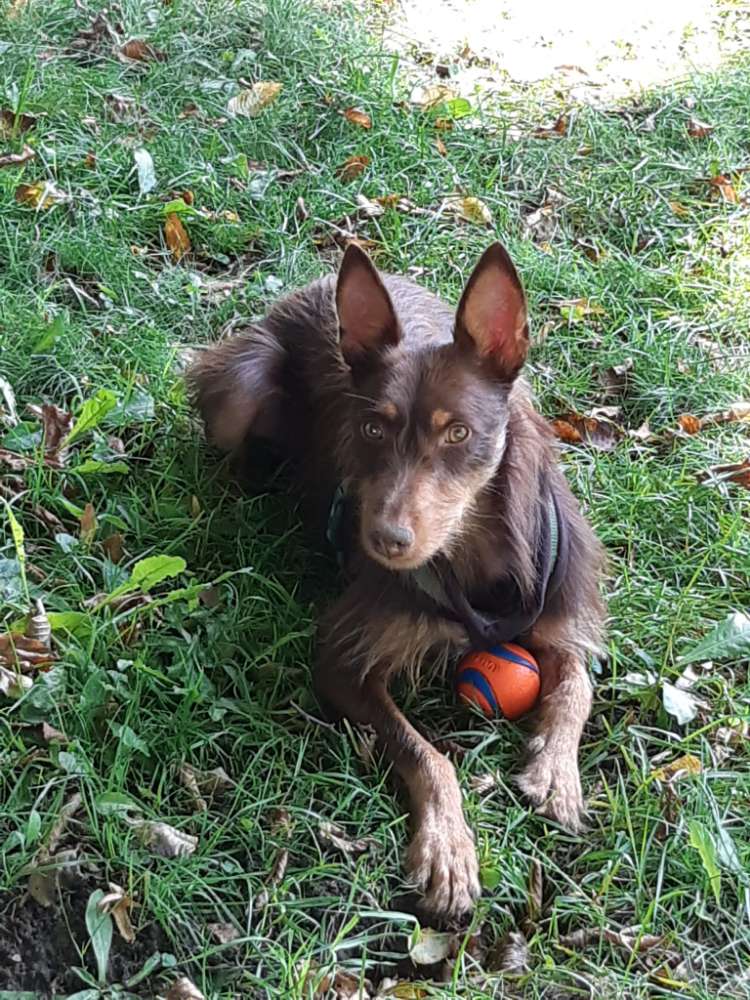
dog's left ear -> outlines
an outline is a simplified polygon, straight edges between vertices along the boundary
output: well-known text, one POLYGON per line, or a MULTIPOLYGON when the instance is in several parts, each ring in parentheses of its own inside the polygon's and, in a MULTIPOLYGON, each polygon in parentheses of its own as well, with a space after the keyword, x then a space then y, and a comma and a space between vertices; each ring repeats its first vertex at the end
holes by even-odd
POLYGON ((513 381, 526 359, 529 343, 526 300, 520 280, 505 248, 497 241, 487 249, 476 266, 465 288, 457 310, 454 337, 456 344, 464 350, 472 351, 492 367, 495 374, 503 381, 513 381))
POLYGON ((366 253, 355 244, 351 244, 347 247, 339 272, 336 291, 336 307, 339 321, 341 350, 345 360, 351 365, 397 345, 401 335, 394 309, 387 291, 375 267, 366 253))

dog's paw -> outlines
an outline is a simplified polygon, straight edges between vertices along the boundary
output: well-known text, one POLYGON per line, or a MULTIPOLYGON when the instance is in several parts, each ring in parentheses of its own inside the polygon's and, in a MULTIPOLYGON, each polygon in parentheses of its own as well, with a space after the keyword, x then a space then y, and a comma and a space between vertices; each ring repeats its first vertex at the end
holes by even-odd
POLYGON ((426 912, 437 917, 455 920, 472 909, 475 901, 480 895, 479 871, 473 837, 462 815, 455 816, 442 814, 422 821, 409 846, 407 854, 407 867, 410 877, 424 893, 423 907, 426 912))
POLYGON ((540 815, 546 816, 556 821, 573 833, 579 833, 584 827, 585 808, 577 763, 575 760, 541 751, 514 780, 516 784, 535 807, 540 815))

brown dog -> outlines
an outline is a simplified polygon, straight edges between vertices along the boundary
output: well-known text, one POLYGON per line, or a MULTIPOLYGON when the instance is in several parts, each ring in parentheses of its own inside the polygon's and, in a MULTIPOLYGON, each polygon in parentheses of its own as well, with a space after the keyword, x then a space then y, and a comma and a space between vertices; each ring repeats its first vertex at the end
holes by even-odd
POLYGON ((506 251, 498 243, 488 248, 471 276, 456 312, 430 293, 404 278, 380 274, 357 246, 348 247, 338 277, 324 278, 278 302, 261 322, 207 350, 188 376, 211 439, 224 450, 252 453, 253 439, 267 439, 295 462, 304 489, 326 507, 338 488, 339 540, 345 551, 349 587, 324 618, 315 684, 323 702, 356 723, 371 724, 409 793, 413 835, 408 851, 408 871, 424 892, 428 911, 453 918, 470 909, 480 890, 474 840, 465 820, 453 765, 409 724, 388 693, 390 679, 408 669, 416 682, 423 661, 434 662, 446 653, 516 639, 540 662, 542 694, 530 759, 517 781, 534 806, 572 830, 580 828, 583 806, 577 759, 579 742, 592 700, 586 660, 601 649, 603 609, 599 593, 602 553, 556 465, 551 436, 519 375, 528 350, 527 310, 523 289, 506 251))

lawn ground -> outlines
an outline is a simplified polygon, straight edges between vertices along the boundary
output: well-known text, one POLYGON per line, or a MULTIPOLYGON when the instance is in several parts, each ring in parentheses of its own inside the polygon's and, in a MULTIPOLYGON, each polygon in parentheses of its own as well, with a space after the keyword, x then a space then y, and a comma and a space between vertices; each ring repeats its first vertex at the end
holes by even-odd
MULTIPOLYGON (((250 3, 126 0, 103 15, 97 3, 5 3, 0 22, 0 152, 25 159, 0 168, 0 606, 0 662, 14 675, 20 661, 31 686, 5 674, 0 702, 0 989, 100 996, 84 915, 91 893, 119 885, 136 934, 129 944, 117 929, 101 982, 112 986, 144 971, 131 994, 164 997, 177 976, 187 976, 206 997, 657 997, 744 997, 750 993, 750 825, 748 644, 738 635, 697 657, 682 697, 673 688, 694 645, 750 601, 750 497, 747 472, 709 473, 748 458, 750 371, 749 59, 738 57, 717 70, 608 107, 571 106, 554 87, 505 85, 482 100, 415 106, 396 59, 369 39, 357 10, 313 8, 287 0, 250 3), (486 891, 471 926, 446 943, 451 954, 434 965, 410 963, 417 927, 401 898, 405 817, 386 770, 353 731, 319 725, 308 682, 317 610, 338 585, 330 557, 309 548, 282 478, 244 494, 202 442, 179 376, 187 355, 290 289, 334 267, 345 239, 356 234, 383 268, 410 273, 455 302, 476 258, 493 237, 507 244, 527 287, 537 340, 529 371, 544 414, 561 421, 564 468, 609 552, 610 659, 596 680, 596 703, 580 757, 591 829, 573 838, 528 810, 510 781, 523 749, 524 728, 465 715, 444 687, 401 696, 413 719, 455 759, 479 848, 486 891), (54 625, 53 661, 36 666, 18 622, 40 598, 54 625), (254 118, 227 114, 227 101, 258 80, 283 84, 275 100, 254 118), (510 976, 507 934, 524 931, 520 967, 510 976), (34 406, 50 403, 46 455, 34 406), (154 46, 130 59, 116 53, 132 38, 154 46), (53 448, 55 427, 64 435, 69 411, 77 421, 62 450, 53 448)), ((92 904, 89 924, 105 920, 92 904)))

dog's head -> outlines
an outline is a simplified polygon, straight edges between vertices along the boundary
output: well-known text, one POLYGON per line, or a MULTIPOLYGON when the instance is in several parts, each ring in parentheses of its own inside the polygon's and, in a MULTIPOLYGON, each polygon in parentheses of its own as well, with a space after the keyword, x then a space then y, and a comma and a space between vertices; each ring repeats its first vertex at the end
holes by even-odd
POLYGON ((347 250, 339 274, 336 296, 342 354, 352 374, 352 443, 361 512, 361 542, 369 555, 390 569, 414 569, 456 541, 479 494, 493 478, 505 449, 509 392, 525 360, 529 341, 525 294, 506 250, 497 242, 485 252, 468 281, 456 312, 452 341, 444 342, 445 314, 410 316, 411 296, 395 293, 392 298, 367 255, 353 244, 347 250), (408 331, 416 319, 422 331, 418 346, 411 342, 408 331), (430 324, 434 321, 435 344, 430 344, 430 324))

